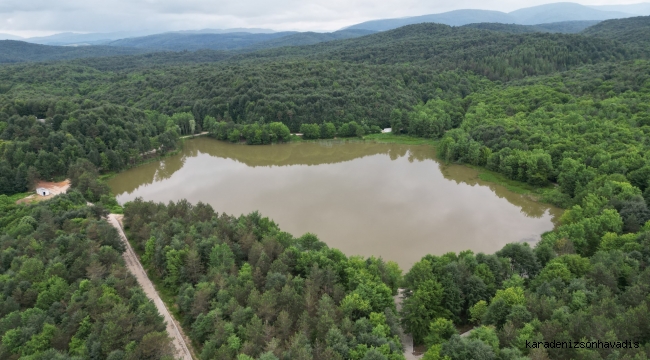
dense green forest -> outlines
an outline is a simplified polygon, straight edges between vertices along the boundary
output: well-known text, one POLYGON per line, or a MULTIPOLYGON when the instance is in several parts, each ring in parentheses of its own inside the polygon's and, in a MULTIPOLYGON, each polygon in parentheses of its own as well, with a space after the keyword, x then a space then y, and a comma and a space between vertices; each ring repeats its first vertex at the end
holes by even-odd
POLYGON ((623 20, 608 20, 588 28, 581 32, 584 35, 600 38, 616 40, 648 55, 650 43, 650 19, 647 15, 640 17, 636 17, 623 20))
POLYGON ((101 207, 88 207, 82 194, 76 191, 36 205, 15 205, 6 195, 0 195, 0 339, 0 358, 5 359, 171 359, 171 345, 167 337, 163 320, 124 265, 121 254, 125 249, 115 229, 102 219, 104 212, 101 207))
POLYGON ((403 276, 395 264, 372 258, 348 257, 308 234, 295 238, 258 213, 236 217, 217 213, 209 205, 181 202, 164 205, 137 200, 125 206, 125 226, 144 264, 175 301, 182 324, 203 359, 402 359, 402 346, 397 335, 400 325, 426 348, 425 359, 647 359, 650 355, 650 136, 650 64, 646 37, 627 35, 648 30, 648 17, 603 22, 576 35, 529 33, 518 27, 486 25, 457 28, 433 24, 420 24, 353 39, 240 54, 212 51, 152 54, 46 63, 0 66, 0 194, 24 192, 37 180, 71 176, 75 192, 38 205, 16 205, 1 195, 2 338, 3 357, 119 359, 166 356, 165 337, 160 319, 123 268, 119 255, 123 248, 102 217, 105 208, 117 207, 97 174, 121 170, 178 148, 180 137, 206 131, 220 140, 257 144, 290 141, 290 133, 301 132, 306 139, 360 136, 391 126, 393 133, 435 139, 442 160, 484 167, 539 188, 542 199, 567 209, 555 231, 545 233, 536 247, 511 243, 494 254, 426 255, 403 276), (631 341, 628 348, 529 348, 528 343, 543 341, 631 341), (402 311, 397 313, 392 297, 400 286, 406 290, 402 311), (132 330, 108 336, 116 325, 132 330), (459 337, 460 332, 475 327, 469 336, 459 337))
POLYGON ((38 179, 54 179, 67 174, 71 164, 80 159, 87 159, 103 172, 117 171, 138 163, 149 153, 161 154, 175 149, 181 129, 190 127, 190 121, 179 114, 171 117, 117 105, 107 104, 100 105, 89 99, 80 104, 64 100, 46 102, 18 100, 4 107, 0 115, 0 148, 2 155, 0 162, 0 193, 7 194, 23 192, 32 187, 38 179), (40 116, 49 118, 39 120, 33 115, 34 111, 40 116))
POLYGON ((347 257, 338 250, 329 248, 313 234, 306 234, 297 239, 281 230, 270 220, 256 213, 238 217, 215 213, 211 207, 200 203, 194 206, 185 201, 166 205, 136 200, 125 207, 125 223, 145 265, 160 278, 167 290, 177 293, 176 303, 183 317, 182 324, 189 330, 192 340, 202 348, 200 358, 205 359, 234 359, 238 353, 262 359, 402 359, 402 347, 398 334, 399 323, 392 296, 396 294, 401 271, 396 264, 372 258, 347 257))
POLYGON ((529 33, 538 32, 574 34, 579 33, 588 28, 601 22, 601 21, 593 20, 595 21, 571 21, 532 25, 522 25, 499 23, 475 23, 462 26, 465 27, 485 30, 489 30, 516 34, 519 33, 529 33))
POLYGON ((105 46, 72 47, 56 46, 49 46, 29 43, 21 41, 5 40, 0 40, 0 63, 14 63, 38 61, 48 61, 65 60, 83 58, 91 58, 103 56, 114 56, 146 53, 148 51, 134 48, 128 48, 105 46))

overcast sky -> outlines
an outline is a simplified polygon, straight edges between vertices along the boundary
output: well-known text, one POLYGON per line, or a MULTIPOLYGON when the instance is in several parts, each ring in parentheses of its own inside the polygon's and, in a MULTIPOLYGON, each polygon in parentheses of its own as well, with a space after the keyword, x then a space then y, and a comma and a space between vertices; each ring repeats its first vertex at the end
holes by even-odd
MULTIPOLYGON (((468 8, 505 11, 552 2, 547 0, 405 0, 216 0, 0 0, 0 32, 23 36, 38 36, 61 32, 104 32, 146 30, 159 31, 213 28, 217 29, 243 27, 269 28, 276 30, 336 30, 349 25, 373 19, 421 15, 468 8)), ((595 5, 637 3, 644 0, 587 0, 580 3, 595 5)))

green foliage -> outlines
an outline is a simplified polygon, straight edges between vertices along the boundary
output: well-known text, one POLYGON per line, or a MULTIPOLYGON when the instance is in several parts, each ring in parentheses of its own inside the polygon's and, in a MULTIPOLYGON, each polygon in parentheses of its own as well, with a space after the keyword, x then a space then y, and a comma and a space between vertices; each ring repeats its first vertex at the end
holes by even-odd
MULTIPOLYGON (((206 131, 217 139, 257 145, 290 141, 290 132, 303 132, 306 139, 367 136, 391 126, 390 141, 436 142, 441 159, 484 167, 491 173, 536 188, 543 199, 567 208, 555 230, 544 234, 534 249, 526 244, 509 244, 493 255, 466 253, 425 256, 403 276, 395 263, 345 256, 308 233, 297 239, 279 230, 275 223, 255 213, 238 217, 215 213, 210 206, 182 201, 165 205, 135 201, 124 208, 125 223, 146 267, 161 281, 162 290, 172 293, 182 324, 198 346, 201 359, 398 359, 402 354, 392 296, 405 287, 401 322, 417 343, 432 343, 424 359, 611 358, 646 358, 649 354, 650 155, 650 82, 645 17, 604 22, 580 35, 540 34, 509 26, 482 25, 463 27, 421 24, 349 40, 304 47, 288 47, 238 55, 206 51, 0 67, 0 194, 24 193, 38 180, 70 176, 74 191, 39 205, 19 206, 7 195, 0 195, 0 357, 138 359, 163 357, 169 350, 162 320, 126 272, 119 254, 125 250, 115 231, 102 220, 106 208, 121 211, 98 173, 123 170, 149 157, 175 150, 179 136, 206 131), (525 341, 571 341, 629 339, 641 346, 623 350, 558 348, 530 352, 525 341), (455 334, 454 325, 483 324, 464 339, 455 334)), ((92 54, 96 49, 70 49, 70 53, 92 54)), ((53 58, 68 56, 53 50, 53 58)))
POLYGON ((406 331, 412 334, 416 343, 421 343, 429 332, 431 322, 438 318, 446 318, 451 317, 451 312, 443 306, 443 288, 437 280, 429 279, 422 283, 412 296, 405 299, 403 303, 402 314, 402 321, 406 331))
POLYGON ((484 317, 486 312, 487 312, 487 304, 485 300, 481 300, 475 304, 471 307, 469 308, 470 320, 470 321, 475 322, 480 322, 483 318, 484 317))
POLYGON ((446 356, 452 359, 465 360, 488 360, 497 359, 493 349, 486 343, 478 339, 473 339, 461 338, 457 335, 455 335, 447 342, 442 345, 441 355, 446 356))
POLYGON ((452 335, 457 334, 457 331, 452 321, 442 318, 438 318, 431 322, 430 324, 428 333, 423 342, 429 347, 440 344, 450 339, 452 335))
POLYGON ((256 124, 246 125, 236 124, 232 122, 218 121, 220 122, 212 121, 213 117, 205 116, 210 122, 210 127, 209 131, 210 135, 220 140, 227 140, 231 142, 238 142, 245 138, 247 144, 252 145, 260 145, 288 141, 290 137, 290 132, 288 127, 282 123, 278 122, 273 122, 269 124, 256 124))
POLYGON ((320 126, 317 124, 302 124, 300 128, 300 132, 303 133, 303 138, 308 139, 318 139, 321 137, 320 130, 320 126))
POLYGON ((276 224, 256 213, 238 217, 215 213, 212 208, 201 203, 193 206, 186 201, 165 205, 139 200, 126 204, 124 223, 130 231, 130 238, 138 252, 144 252, 145 264, 150 271, 160 276, 165 289, 178 294, 175 301, 183 320, 182 324, 199 347, 202 358, 220 357, 226 359, 251 358, 301 358, 316 351, 348 359, 395 359, 401 356, 402 350, 398 335, 398 322, 392 296, 402 278, 398 267, 379 259, 346 258, 340 251, 330 249, 313 234, 306 234, 296 239, 281 231, 276 224))
POLYGON ((0 288, 5 295, 0 298, 0 357, 4 359, 25 358, 35 359, 100 358, 115 358, 117 351, 127 355, 123 359, 162 359, 171 355, 171 343, 165 332, 165 326, 155 307, 138 287, 136 281, 128 272, 120 255, 125 249, 114 228, 101 218, 102 212, 95 207, 86 207, 86 201, 79 192, 72 191, 51 200, 28 206, 0 209, 0 217, 7 219, 20 213, 21 217, 0 227, 0 288), (38 224, 25 231, 16 229, 32 223, 38 224), (128 346, 135 344, 131 352, 128 346))
POLYGON ((168 152, 175 149, 178 136, 174 129, 169 130, 165 128, 166 117, 155 113, 148 113, 128 107, 96 103, 92 103, 82 109, 60 109, 58 105, 65 101, 44 101, 38 100, 31 111, 23 112, 16 103, 0 105, 2 123, 6 125, 0 135, 0 139, 11 140, 0 145, 0 193, 9 194, 25 191, 34 186, 38 179, 49 180, 69 174, 73 177, 73 186, 78 187, 84 195, 88 195, 98 202, 102 194, 108 192, 107 187, 96 180, 97 167, 103 171, 119 171, 143 160, 148 154, 168 152), (35 116, 49 117, 48 121, 42 122, 36 120, 35 116), (42 114, 38 109, 40 105, 44 106, 42 114))

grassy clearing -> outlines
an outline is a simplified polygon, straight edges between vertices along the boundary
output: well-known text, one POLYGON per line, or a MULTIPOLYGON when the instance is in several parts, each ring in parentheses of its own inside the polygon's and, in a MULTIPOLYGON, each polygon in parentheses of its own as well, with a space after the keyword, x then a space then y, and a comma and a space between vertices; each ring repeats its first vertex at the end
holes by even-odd
POLYGON ((468 165, 464 165, 476 169, 479 173, 478 177, 482 180, 488 182, 494 183, 502 186, 508 189, 509 191, 520 194, 524 194, 537 193, 540 188, 535 187, 525 183, 510 179, 509 179, 502 174, 480 167, 468 165))
POLYGON ((9 201, 13 203, 35 193, 31 192, 26 192, 24 193, 18 193, 11 195, 6 195, 9 201))
POLYGON ((435 146, 437 144, 437 140, 415 137, 404 135, 397 135, 390 133, 381 133, 379 134, 372 134, 364 136, 363 140, 368 140, 380 142, 385 143, 390 143, 412 145, 431 145, 435 146))

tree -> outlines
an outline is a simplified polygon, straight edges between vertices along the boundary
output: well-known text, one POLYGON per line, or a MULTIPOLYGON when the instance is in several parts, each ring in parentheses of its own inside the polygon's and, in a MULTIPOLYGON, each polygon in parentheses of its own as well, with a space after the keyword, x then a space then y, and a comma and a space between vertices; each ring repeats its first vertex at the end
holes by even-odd
POLYGON ((398 109, 393 109, 391 113, 390 120, 391 132, 394 134, 399 135, 401 132, 403 126, 402 119, 402 112, 398 109))
POLYGON ((428 336, 427 334, 425 338, 424 342, 427 347, 431 347, 435 345, 441 344, 446 341, 450 339, 454 334, 457 334, 457 331, 452 321, 442 318, 438 318, 430 323, 428 336))
POLYGON ((509 258, 513 271, 522 276, 535 276, 539 271, 540 266, 534 253, 527 243, 511 243, 506 245, 496 253, 497 256, 505 258, 509 258))
POLYGON ((334 124, 330 122, 326 122, 322 124, 321 125, 320 130, 320 134, 322 139, 330 139, 335 137, 336 135, 336 128, 334 124))
POLYGON ((172 115, 171 119, 175 125, 179 128, 182 135, 192 134, 196 123, 194 117, 191 113, 187 112, 182 112, 180 113, 176 113, 172 115))
POLYGON ((450 340, 442 345, 441 355, 448 356, 452 359, 465 360, 491 360, 496 358, 495 354, 492 348, 481 340, 460 338, 458 335, 453 335, 450 340))
POLYGON ((429 279, 424 282, 413 294, 412 296, 404 300, 401 313, 402 317, 402 322, 406 331, 412 334, 416 344, 421 344, 429 331, 430 323, 437 318, 449 318, 452 314, 442 305, 443 297, 443 289, 439 282, 434 279, 429 279))
POLYGON ((303 133, 303 137, 306 139, 319 139, 321 136, 320 131, 320 127, 316 124, 302 124, 300 128, 300 132, 303 133))
POLYGON ((285 142, 289 140, 290 135, 290 131, 288 127, 282 123, 280 122, 273 122, 269 124, 269 130, 272 135, 272 139, 273 138, 280 142, 285 142))
POLYGON ((213 117, 208 115, 204 118, 203 123, 203 130, 215 135, 219 133, 219 126, 216 119, 213 117))
POLYGON ((481 300, 480 301, 473 305, 469 310, 470 317, 470 321, 474 322, 478 322, 480 323, 484 316, 487 311, 488 306, 486 302, 487 301, 481 300))

